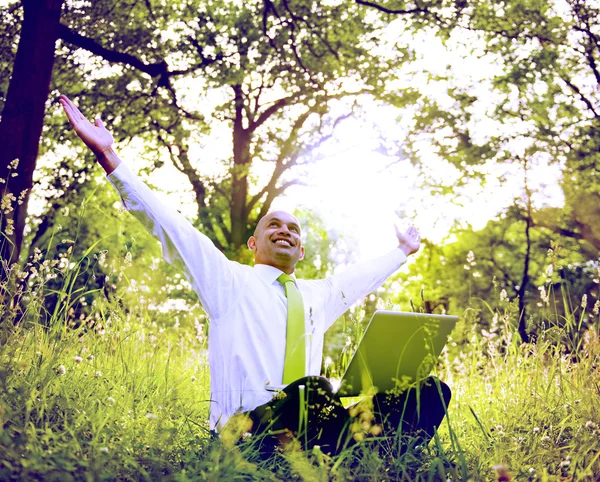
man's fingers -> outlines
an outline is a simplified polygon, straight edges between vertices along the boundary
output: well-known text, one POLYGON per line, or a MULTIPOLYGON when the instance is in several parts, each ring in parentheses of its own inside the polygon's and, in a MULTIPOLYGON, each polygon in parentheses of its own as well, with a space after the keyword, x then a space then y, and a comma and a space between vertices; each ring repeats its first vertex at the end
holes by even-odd
POLYGON ((74 114, 70 106, 67 102, 61 101, 61 104, 66 115, 70 123, 74 126, 76 122, 76 120, 74 116, 74 114))
POLYGON ((100 128, 103 128, 104 126, 104 125, 101 119, 99 118, 98 117, 95 121, 95 125, 100 128))
POLYGON ((86 119, 85 117, 77 107, 69 98, 64 95, 61 95, 60 100, 63 105, 71 123, 86 119))

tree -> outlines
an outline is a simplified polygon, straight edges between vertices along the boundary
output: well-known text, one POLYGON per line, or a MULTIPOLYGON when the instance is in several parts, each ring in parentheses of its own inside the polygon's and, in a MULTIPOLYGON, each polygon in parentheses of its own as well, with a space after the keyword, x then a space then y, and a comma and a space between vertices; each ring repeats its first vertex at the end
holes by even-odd
POLYGON ((141 137, 153 152, 155 166, 160 166, 166 156, 189 180, 198 208, 198 226, 223 250, 237 256, 259 218, 267 212, 275 199, 289 187, 301 181, 295 170, 319 158, 318 148, 328 140, 339 123, 358 112, 360 96, 366 94, 385 98, 401 104, 407 92, 385 93, 386 83, 394 76, 392 66, 400 62, 401 51, 384 60, 370 52, 378 29, 365 20, 363 9, 351 4, 325 5, 308 0, 292 2, 247 2, 242 6, 226 2, 180 2, 167 7, 146 2, 128 7, 127 23, 123 24, 122 5, 114 2, 95 2, 90 10, 71 7, 65 13, 60 33, 66 51, 56 79, 57 88, 77 99, 83 110, 92 104, 104 111, 105 123, 113 128, 118 139, 141 137), (211 125, 219 122, 227 124, 232 136, 231 150, 224 157, 225 174, 216 179, 203 174, 192 146, 202 142, 211 125), (220 97, 222 101, 212 112, 193 105, 189 99, 194 88, 220 97), (76 53, 84 50, 93 55, 94 67, 77 66, 76 53), (255 171, 267 165, 271 178, 254 189, 255 171), (114 67, 111 74, 95 80, 93 70, 107 62, 114 67), (74 65, 78 67, 84 80, 68 85, 74 65))
POLYGON ((426 312, 460 314, 462 318, 477 322, 477 326, 463 326, 466 337, 474 330, 489 330, 493 327, 495 314, 514 309, 514 318, 519 320, 517 328, 522 340, 527 341, 540 331, 540 324, 549 320, 565 320, 572 307, 564 305, 560 286, 571 291, 572 299, 581 299, 583 294, 598 295, 593 279, 597 274, 589 264, 581 244, 571 238, 564 238, 557 243, 552 231, 546 228, 534 227, 530 224, 527 199, 517 199, 514 204, 497 218, 488 222, 485 228, 476 231, 470 227, 454 229, 447 242, 436 244, 427 241, 417 261, 409 266, 408 272, 399 274, 401 290, 395 293, 394 302, 407 306, 411 305, 426 312))
MULTIPOLYGON (((32 183, 38 152, 39 141, 42 130, 46 100, 48 96, 62 4, 62 0, 23 0, 23 20, 18 47, 12 70, 12 75, 4 101, 0 123, 0 142, 3 147, 0 151, 0 179, 4 179, 4 187, 2 191, 2 213, 0 217, 0 233, 3 237, 0 241, 0 283, 7 281, 11 265, 19 259, 20 251, 27 212, 28 198, 32 183)), ((0 298, 4 298, 6 287, 0 284, 0 298)))
POLYGON ((483 96, 476 95, 472 84, 456 85, 451 74, 437 79, 442 87, 447 81, 447 95, 453 102, 452 106, 424 98, 411 140, 413 160, 420 159, 416 146, 425 139, 431 142, 439 154, 463 174, 462 183, 482 178, 491 163, 560 164, 563 174, 561 184, 566 198, 563 212, 532 211, 532 226, 544 226, 563 236, 585 240, 596 255, 600 249, 598 176, 600 157, 600 68, 600 9, 595 3, 582 0, 536 1, 510 0, 505 2, 432 0, 415 2, 393 1, 384 2, 356 0, 362 4, 386 13, 386 18, 401 18, 414 33, 428 28, 447 44, 449 40, 463 44, 465 55, 490 58, 502 71, 492 73, 488 79, 490 90, 483 96), (484 131, 478 128, 482 120, 487 120, 484 131), (495 128, 490 128, 490 120, 494 120, 495 128), (479 113, 485 108, 484 117, 479 113))

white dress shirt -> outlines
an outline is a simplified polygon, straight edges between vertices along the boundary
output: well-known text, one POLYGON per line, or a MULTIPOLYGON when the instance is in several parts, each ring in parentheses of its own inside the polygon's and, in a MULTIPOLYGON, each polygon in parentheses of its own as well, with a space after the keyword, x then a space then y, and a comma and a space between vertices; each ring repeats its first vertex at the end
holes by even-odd
MULTIPOLYGON (((210 422, 212 428, 220 429, 230 416, 237 412, 250 410, 269 401, 273 394, 265 389, 266 384, 278 385, 282 383, 286 339, 287 303, 283 285, 276 280, 283 271, 268 265, 260 264, 253 267, 228 260, 207 237, 198 231, 185 217, 169 206, 122 163, 107 177, 120 194, 124 207, 137 218, 162 245, 164 259, 182 269, 198 296, 209 317, 208 356, 210 368, 211 392, 210 422)), ((342 272, 321 280, 297 280, 296 284, 302 295, 306 317, 305 324, 307 354, 306 375, 320 375, 324 333, 351 305, 377 288, 406 261, 406 256, 398 247, 382 257, 350 266, 342 272)))

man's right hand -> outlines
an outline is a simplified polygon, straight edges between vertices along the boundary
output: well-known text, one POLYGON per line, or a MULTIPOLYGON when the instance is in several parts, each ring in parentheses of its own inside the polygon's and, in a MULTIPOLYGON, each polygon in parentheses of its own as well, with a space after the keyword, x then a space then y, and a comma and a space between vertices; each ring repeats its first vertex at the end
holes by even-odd
POLYGON ((94 124, 88 121, 73 102, 65 95, 61 95, 59 100, 67 116, 70 123, 78 135, 86 145, 96 156, 99 162, 108 174, 113 171, 120 162, 112 148, 114 140, 111 134, 104 126, 101 120, 97 119, 94 124))

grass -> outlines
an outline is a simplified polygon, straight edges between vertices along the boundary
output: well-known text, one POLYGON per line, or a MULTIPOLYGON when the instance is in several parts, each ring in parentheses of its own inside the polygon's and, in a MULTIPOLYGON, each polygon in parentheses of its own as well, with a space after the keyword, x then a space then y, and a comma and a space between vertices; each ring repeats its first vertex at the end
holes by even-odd
POLYGON ((204 337, 197 337, 193 328, 159 327, 145 310, 124 310, 120 304, 99 300, 94 307, 94 323, 73 327, 65 309, 56 311, 49 328, 36 323, 35 313, 29 313, 29 323, 16 326, 5 319, 0 325, 0 480, 384 480, 600 480, 600 339, 596 328, 577 322, 558 329, 549 319, 535 344, 521 344, 513 328, 516 324, 514 309, 498 313, 494 330, 473 334, 461 344, 450 343, 436 374, 454 389, 449 413, 437 436, 426 448, 412 450, 396 458, 381 455, 371 445, 360 444, 334 458, 317 451, 309 453, 291 450, 260 462, 251 443, 237 445, 227 437, 213 438, 208 429, 209 382, 204 337), (577 345, 557 343, 557 339, 571 340, 576 333, 577 345))

